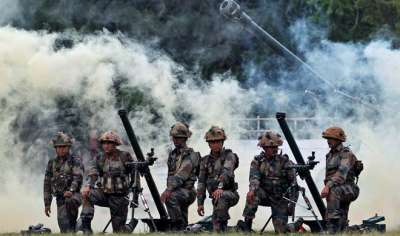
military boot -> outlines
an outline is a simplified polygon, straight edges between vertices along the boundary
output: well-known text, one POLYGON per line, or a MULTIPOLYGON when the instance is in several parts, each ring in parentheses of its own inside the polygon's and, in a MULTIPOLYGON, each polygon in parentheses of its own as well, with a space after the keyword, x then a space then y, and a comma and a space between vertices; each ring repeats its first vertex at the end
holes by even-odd
POLYGON ((338 233, 339 229, 339 219, 329 219, 326 226, 327 228, 327 232, 330 234, 334 234, 338 233))
POLYGON ((88 235, 94 234, 93 233, 93 232, 91 228, 91 221, 87 219, 82 219, 82 228, 83 234, 88 235))
POLYGON ((226 221, 220 221, 220 226, 221 232, 226 232, 227 231, 227 227, 228 221, 224 220, 226 221))
POLYGON ((212 221, 213 225, 213 231, 218 233, 221 232, 221 222, 218 220, 214 220, 212 221))
POLYGON ((253 219, 245 218, 244 222, 243 220, 239 220, 237 224, 237 226, 236 226, 238 231, 247 232, 251 232, 252 225, 253 219))
POLYGON ((127 233, 132 233, 136 227, 138 223, 138 220, 134 218, 132 218, 129 223, 125 225, 125 227, 124 232, 127 233))

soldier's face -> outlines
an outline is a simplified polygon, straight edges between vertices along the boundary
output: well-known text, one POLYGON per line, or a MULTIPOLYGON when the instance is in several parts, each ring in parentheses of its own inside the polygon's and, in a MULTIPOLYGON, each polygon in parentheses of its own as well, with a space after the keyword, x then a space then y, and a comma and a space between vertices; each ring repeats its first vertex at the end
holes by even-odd
POLYGON ((263 148, 266 155, 269 156, 273 156, 277 154, 278 152, 278 147, 268 147, 264 146, 263 148))
POLYGON ((68 146, 59 146, 55 147, 55 148, 57 156, 62 157, 64 157, 68 155, 70 150, 70 147, 68 146))
POLYGON ((181 137, 172 137, 173 142, 176 148, 177 147, 181 147, 185 145, 187 138, 181 137))
POLYGON ((334 148, 338 146, 341 142, 341 141, 334 139, 327 139, 327 141, 329 148, 334 148))
POLYGON ((208 143, 210 148, 212 152, 220 152, 222 150, 223 146, 223 142, 222 140, 219 140, 215 141, 209 141, 208 143))
POLYGON ((116 144, 112 142, 102 142, 102 148, 105 153, 110 153, 116 150, 116 144))

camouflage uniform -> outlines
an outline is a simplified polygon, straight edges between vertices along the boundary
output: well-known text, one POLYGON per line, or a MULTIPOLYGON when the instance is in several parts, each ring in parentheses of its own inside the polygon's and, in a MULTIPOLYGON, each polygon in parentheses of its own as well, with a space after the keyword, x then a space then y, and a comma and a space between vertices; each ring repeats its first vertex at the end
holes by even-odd
POLYGON ((197 201, 199 206, 204 204, 207 190, 211 199, 212 197, 212 193, 219 188, 224 190, 221 198, 216 201, 213 198, 213 222, 218 222, 221 226, 222 230, 226 230, 227 222, 230 218, 229 213, 229 208, 237 204, 239 200, 239 195, 237 191, 237 184, 234 178, 234 171, 238 165, 238 159, 235 153, 228 149, 223 149, 220 156, 214 156, 210 154, 201 159, 198 185, 197 190, 197 201))
MULTIPOLYGON (((298 197, 298 193, 295 189, 290 187, 297 185, 295 170, 288 167, 294 164, 289 159, 287 155, 278 154, 269 157, 263 152, 259 155, 255 156, 254 160, 251 162, 249 178, 250 183, 249 187, 251 191, 255 193, 254 201, 250 202, 247 200, 243 215, 250 229, 252 220, 255 216, 255 214, 259 205, 271 207, 272 215, 272 220, 274 227, 276 233, 284 233, 289 231, 287 226, 288 220, 288 216, 294 205, 283 198, 284 196, 296 202, 298 197)), ((266 133, 259 138, 258 146, 263 147, 276 147, 281 146, 283 142, 280 135, 272 131, 266 131, 266 133)))
MULTIPOLYGON (((344 230, 348 225, 348 214, 350 203, 355 200, 356 200, 359 194, 359 188, 355 182, 357 169, 356 168, 357 158, 348 147, 344 147, 341 142, 338 146, 331 148, 330 152, 326 156, 326 176, 324 181, 325 185, 329 187, 329 193, 327 197, 327 209, 326 218, 328 231, 333 233, 344 230)), ((329 132, 331 132, 333 128, 337 131, 342 132, 344 136, 335 138, 342 141, 345 141, 345 136, 343 131, 339 127, 332 127, 323 133, 323 138, 334 138, 329 136, 329 132)))
POLYGON ((297 201, 298 195, 292 191, 287 192, 288 188, 297 184, 296 179, 296 174, 294 170, 287 169, 287 167, 293 164, 289 159, 287 155, 277 155, 270 158, 266 157, 263 152, 260 155, 256 156, 251 163, 250 172, 250 191, 255 191, 255 200, 251 202, 246 201, 246 205, 243 214, 245 218, 253 219, 259 205, 271 207, 272 215, 272 221, 276 232, 280 233, 284 233, 288 231, 287 227, 289 211, 288 207, 290 203, 281 197, 285 196, 294 201, 297 201))
MULTIPOLYGON (((45 173, 44 184, 44 204, 46 208, 50 208, 53 196, 56 198, 57 210, 57 217, 58 223, 61 233, 74 232, 75 230, 78 213, 81 202, 80 190, 82 183, 84 169, 80 158, 69 154, 67 157, 56 157, 55 159, 49 160, 45 173), (63 197, 66 191, 72 192, 72 197, 63 197)), ((54 146, 70 146, 72 143, 65 134, 60 132, 53 141, 54 146)))
POLYGON ((192 135, 188 125, 177 121, 170 129, 170 137, 177 141, 180 140, 180 144, 175 144, 175 148, 169 152, 167 164, 168 165, 167 188, 161 196, 162 200, 166 203, 167 210, 171 220, 175 221, 172 230, 182 230, 186 228, 188 221, 188 207, 195 201, 196 195, 194 184, 197 178, 198 170, 199 168, 200 154, 192 149, 186 146, 186 141, 192 135))
POLYGON ((197 174, 200 157, 200 154, 191 148, 184 147, 179 149, 176 148, 169 153, 168 162, 167 191, 171 191, 171 196, 165 203, 167 207, 168 213, 171 219, 176 222, 176 230, 184 229, 188 223, 188 208, 195 200, 196 196, 196 192, 194 188, 194 184, 197 178, 197 174))
MULTIPOLYGON (((110 209, 113 232, 121 232, 125 230, 125 225, 127 217, 129 200, 128 199, 130 177, 130 167, 125 163, 134 161, 129 153, 116 149, 114 153, 110 155, 103 153, 97 156, 91 163, 88 173, 89 185, 91 189, 87 201, 84 200, 83 207, 81 214, 82 222, 85 231, 87 227, 90 227, 90 223, 94 215, 94 204, 103 207, 109 207, 110 209)), ((121 144, 121 141, 117 141, 117 145, 121 144)), ((99 141, 105 141, 101 137, 99 141)))

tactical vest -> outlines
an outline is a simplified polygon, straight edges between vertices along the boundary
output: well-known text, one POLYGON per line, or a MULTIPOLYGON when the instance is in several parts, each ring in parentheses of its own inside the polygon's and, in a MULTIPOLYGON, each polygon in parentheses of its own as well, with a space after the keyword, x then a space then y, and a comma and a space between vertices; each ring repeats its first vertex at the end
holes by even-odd
MULTIPOLYGON (((205 156, 206 160, 207 178, 207 190, 210 194, 215 191, 218 187, 219 182, 219 178, 223 171, 223 167, 226 159, 228 155, 233 155, 235 159, 235 165, 234 169, 238 169, 237 168, 239 164, 239 159, 236 153, 233 153, 232 150, 228 149, 224 149, 221 154, 217 159, 213 159, 211 155, 209 155, 205 156)), ((223 185, 223 190, 237 191, 238 187, 233 174, 233 177, 226 181, 228 184, 223 185)))
POLYGON ((263 155, 259 155, 254 158, 258 161, 259 170, 261 174, 260 187, 269 193, 280 196, 285 193, 289 187, 291 183, 289 183, 288 178, 288 171, 290 170, 285 169, 285 166, 289 160, 289 157, 285 154, 283 155, 277 155, 271 160, 266 159, 263 155))
POLYGON ((119 151, 115 160, 102 154, 99 156, 97 164, 98 166, 99 174, 102 180, 101 185, 104 193, 113 194, 126 194, 129 189, 129 174, 126 169, 124 161, 122 157, 125 153, 121 151, 119 151))
POLYGON ((173 154, 171 151, 168 158, 168 176, 175 176, 180 168, 184 159, 189 158, 192 163, 192 168, 190 176, 183 184, 183 187, 188 189, 192 189, 194 187, 194 183, 196 182, 199 171, 200 157, 200 153, 198 152, 194 152, 195 151, 191 148, 184 148, 179 155, 172 156, 173 154))
MULTIPOLYGON (((70 155, 64 162, 60 162, 59 158, 56 158, 52 160, 52 167, 51 171, 52 171, 51 183, 52 195, 57 196, 62 196, 66 190, 67 191, 68 191, 71 185, 73 178, 73 170, 75 159, 76 157, 70 155)), ((77 187, 80 188, 80 186, 77 187)))

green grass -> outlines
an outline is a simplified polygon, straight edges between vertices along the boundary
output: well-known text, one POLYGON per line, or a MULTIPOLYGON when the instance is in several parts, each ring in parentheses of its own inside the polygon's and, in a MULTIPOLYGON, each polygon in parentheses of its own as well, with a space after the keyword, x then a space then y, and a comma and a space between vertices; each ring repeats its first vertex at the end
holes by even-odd
MULTIPOLYGON (((164 236, 168 236, 169 235, 173 236, 182 235, 190 235, 187 233, 176 234, 166 233, 140 233, 136 233, 132 235, 139 236, 160 236, 160 234, 164 236)), ((397 231, 390 231, 385 233, 385 236, 400 236, 400 230, 395 230, 397 231)), ((19 233, 0 233, 0 236, 15 236, 20 235, 19 233)), ((222 235, 226 236, 242 236, 245 234, 235 233, 229 233, 225 234, 222 235)), ((204 233, 200 234, 194 234, 192 235, 200 236, 219 235, 217 234, 204 233)), ((52 235, 66 236, 70 236, 83 235, 81 234, 53 234, 52 235)), ((368 236, 382 236, 382 234, 378 233, 369 233, 368 236)), ((317 234, 304 233, 306 234, 299 234, 297 235, 308 236, 312 236, 317 234)), ((267 232, 263 234, 266 235, 276 235, 272 232, 267 232)), ((358 235, 356 234, 340 234, 344 236, 349 235, 358 235)), ((258 233, 254 233, 253 236, 259 235, 258 233)), ((103 234, 93 234, 96 235, 105 235, 103 234)), ((293 236, 298 234, 289 234, 293 236)), ((105 234, 108 235, 115 235, 113 234, 105 234)), ((123 234, 117 234, 120 235, 125 235, 123 234)), ((127 235, 129 234, 124 234, 127 235)))

